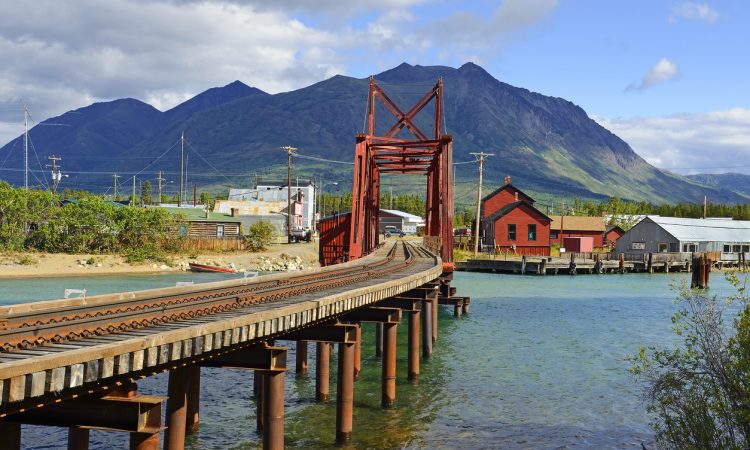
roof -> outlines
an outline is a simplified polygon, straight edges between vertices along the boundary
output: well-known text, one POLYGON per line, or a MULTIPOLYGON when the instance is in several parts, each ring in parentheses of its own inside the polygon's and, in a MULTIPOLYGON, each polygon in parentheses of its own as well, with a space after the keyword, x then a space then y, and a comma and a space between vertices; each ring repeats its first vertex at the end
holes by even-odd
POLYGON ((617 225, 608 225, 606 228, 606 233, 608 233, 612 231, 618 230, 622 233, 626 232, 619 226, 617 225))
POLYGON ((160 207, 173 215, 182 214, 188 221, 197 222, 231 222, 238 223, 241 221, 237 218, 233 217, 229 214, 210 212, 207 219, 204 208, 198 208, 160 207))
MULTIPOLYGON (((287 180, 270 180, 260 179, 257 184, 258 187, 263 186, 273 186, 282 187, 282 188, 287 186, 287 180)), ((301 179, 293 178, 291 181, 291 185, 293 188, 300 187, 304 187, 314 185, 314 181, 307 179, 301 179)))
MULTIPOLYGON (((580 231, 605 232, 606 228, 604 218, 600 216, 591 217, 589 216, 570 216, 566 215, 562 221, 563 231, 580 231)), ((552 222, 549 229, 559 231, 561 223, 561 216, 557 215, 550 216, 552 222)))
POLYGON ((407 219, 412 222, 423 222, 424 220, 422 217, 402 211, 385 209, 380 209, 380 212, 391 214, 397 216, 407 219))
POLYGON ((516 202, 513 202, 505 205, 501 208, 491 214, 484 219, 492 223, 496 221, 509 213, 515 209, 523 206, 527 207, 531 210, 539 215, 544 218, 550 220, 547 216, 527 202, 520 201, 516 202))
POLYGON ((750 221, 742 221, 714 219, 709 220, 705 219, 681 218, 657 216, 648 216, 641 221, 650 221, 658 225, 675 238, 680 241, 721 242, 750 242, 750 221))
POLYGON ((534 199, 529 196, 519 189, 510 183, 505 184, 486 195, 482 199, 482 203, 493 197, 499 193, 506 189, 511 188, 519 193, 519 197, 523 196, 526 199, 532 203, 535 203, 534 199))

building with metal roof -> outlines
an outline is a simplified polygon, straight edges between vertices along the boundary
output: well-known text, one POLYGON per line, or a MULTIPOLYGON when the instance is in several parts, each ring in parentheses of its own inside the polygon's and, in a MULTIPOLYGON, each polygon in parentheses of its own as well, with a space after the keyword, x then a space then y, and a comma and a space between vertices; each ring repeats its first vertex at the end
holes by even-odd
POLYGON ((676 252, 721 252, 723 260, 734 259, 731 255, 750 251, 750 221, 739 221, 724 219, 700 219, 654 216, 647 216, 617 240, 616 249, 618 253, 633 253, 638 254, 676 252))

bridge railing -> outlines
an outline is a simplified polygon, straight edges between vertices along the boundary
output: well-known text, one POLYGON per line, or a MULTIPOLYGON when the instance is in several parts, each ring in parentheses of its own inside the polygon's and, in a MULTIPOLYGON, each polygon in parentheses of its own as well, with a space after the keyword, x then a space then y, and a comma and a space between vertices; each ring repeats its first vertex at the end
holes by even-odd
POLYGON ((441 254, 442 246, 441 238, 438 236, 423 236, 423 246, 427 249, 434 254, 439 255, 441 254))

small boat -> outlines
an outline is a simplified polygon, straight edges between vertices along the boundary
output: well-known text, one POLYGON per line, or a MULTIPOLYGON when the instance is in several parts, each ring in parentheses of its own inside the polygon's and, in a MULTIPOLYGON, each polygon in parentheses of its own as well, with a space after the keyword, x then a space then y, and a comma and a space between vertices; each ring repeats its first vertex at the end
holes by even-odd
POLYGON ((204 272, 227 273, 236 273, 238 272, 234 266, 226 267, 216 266, 201 264, 190 262, 189 265, 190 270, 196 272, 204 272))

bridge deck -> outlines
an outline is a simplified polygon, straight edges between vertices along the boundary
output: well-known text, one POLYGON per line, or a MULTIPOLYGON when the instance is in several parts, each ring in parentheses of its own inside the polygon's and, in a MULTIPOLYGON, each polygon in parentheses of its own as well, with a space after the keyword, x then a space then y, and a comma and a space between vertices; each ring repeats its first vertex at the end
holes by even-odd
POLYGON ((0 345, 7 350, 0 352, 0 418, 30 407, 42 406, 65 398, 102 390, 119 380, 130 380, 184 364, 191 364, 269 339, 278 338, 305 327, 332 321, 345 312, 373 304, 436 280, 442 273, 441 260, 422 248, 403 244, 396 244, 356 261, 311 271, 267 276, 256 279, 231 281, 92 297, 85 299, 47 301, 0 308, 0 345))

